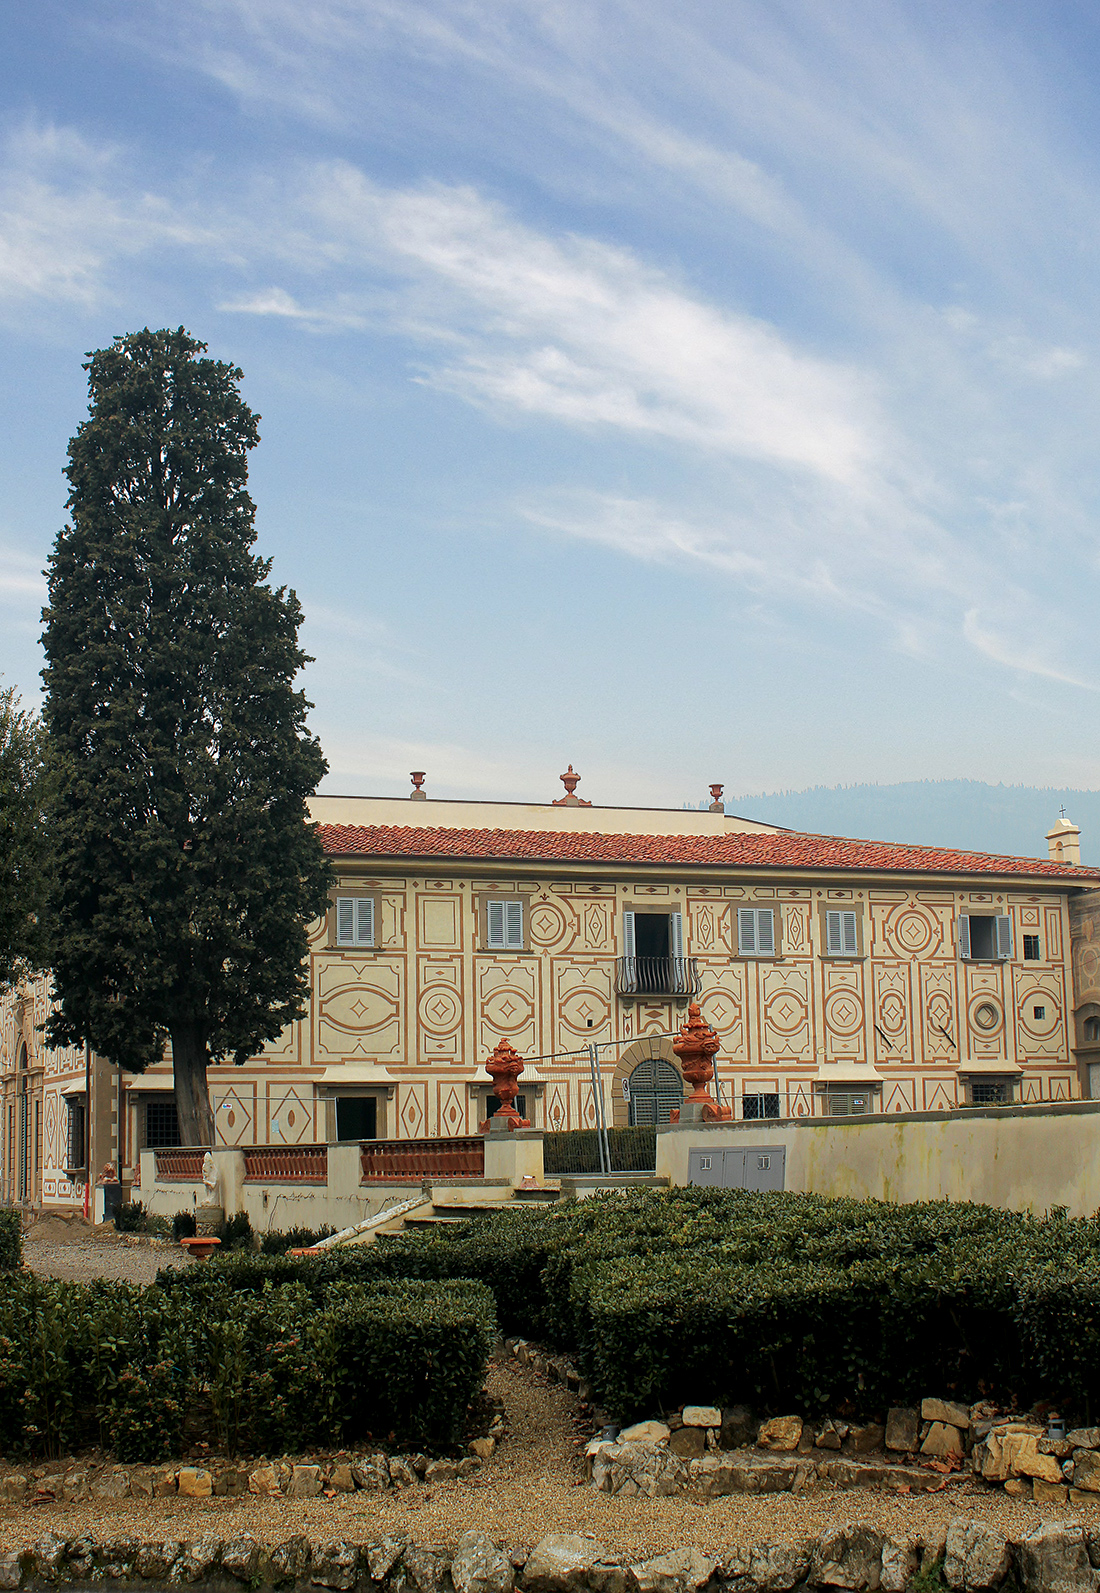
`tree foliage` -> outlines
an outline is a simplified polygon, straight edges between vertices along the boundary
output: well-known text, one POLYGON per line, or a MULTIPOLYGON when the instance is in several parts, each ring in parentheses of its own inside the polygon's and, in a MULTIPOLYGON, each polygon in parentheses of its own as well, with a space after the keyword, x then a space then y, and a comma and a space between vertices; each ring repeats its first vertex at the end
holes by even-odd
POLYGON ((0 988, 42 967, 44 956, 44 902, 48 873, 47 833, 44 818, 47 790, 42 727, 36 715, 22 708, 14 686, 0 690, 0 988))
POLYGON ((205 1083, 207 1060, 252 1055, 305 1010, 307 923, 326 909, 329 872, 305 805, 327 765, 305 724, 309 704, 292 683, 306 659, 296 639, 302 613, 294 593, 267 585, 270 563, 253 555, 255 508, 246 489, 248 452, 258 441, 257 419, 239 395, 240 370, 205 357, 205 347, 181 329, 128 335, 88 357, 90 413, 69 446, 70 517, 51 554, 45 636, 46 723, 57 770, 52 963, 59 1006, 48 1033, 54 1045, 82 1041, 130 1071, 143 1071, 171 1039, 183 1142, 210 1143, 213 1129, 205 1083))

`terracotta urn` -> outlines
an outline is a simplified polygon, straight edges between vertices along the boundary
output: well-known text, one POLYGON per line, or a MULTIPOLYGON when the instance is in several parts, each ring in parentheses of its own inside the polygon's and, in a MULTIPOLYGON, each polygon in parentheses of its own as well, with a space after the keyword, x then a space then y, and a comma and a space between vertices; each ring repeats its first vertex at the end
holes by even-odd
MULTIPOLYGON (((701 1115, 706 1119, 731 1117, 730 1109, 715 1102, 707 1087, 713 1075, 713 1059, 720 1047, 720 1042, 714 1030, 702 1019, 700 1005, 693 1001, 688 1008, 688 1016, 672 1046, 673 1051, 679 1061, 683 1076, 693 1087, 693 1093, 684 1102, 685 1107, 694 1106, 702 1109, 701 1115)), ((673 1120, 680 1120, 677 1113, 673 1120)))
POLYGON ((530 1127, 529 1120, 521 1118, 514 1104, 518 1089, 518 1078, 524 1067, 523 1060, 508 1040, 501 1039, 485 1063, 485 1068, 494 1081, 494 1091, 501 1103, 496 1113, 481 1125, 482 1131, 488 1131, 492 1123, 497 1122, 511 1129, 530 1127))

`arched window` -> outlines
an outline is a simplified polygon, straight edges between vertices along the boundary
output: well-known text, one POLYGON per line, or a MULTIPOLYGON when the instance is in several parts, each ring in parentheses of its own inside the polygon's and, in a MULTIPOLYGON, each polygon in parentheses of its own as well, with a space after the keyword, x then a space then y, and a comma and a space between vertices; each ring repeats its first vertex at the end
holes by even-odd
POLYGON ((1083 1026, 1083 1040, 1087 1043, 1100 1042, 1100 1017, 1091 1016, 1084 1019, 1083 1026))
POLYGON ((683 1100, 683 1080, 677 1069, 663 1059, 654 1057, 643 1061, 634 1069, 629 1078, 630 1100, 630 1125, 651 1126, 669 1123, 672 1111, 681 1107, 683 1100))

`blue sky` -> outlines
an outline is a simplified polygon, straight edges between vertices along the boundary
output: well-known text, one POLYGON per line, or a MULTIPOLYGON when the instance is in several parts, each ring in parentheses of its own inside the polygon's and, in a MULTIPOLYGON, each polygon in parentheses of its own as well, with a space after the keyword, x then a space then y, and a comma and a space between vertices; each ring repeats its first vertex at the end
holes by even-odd
POLYGON ((332 766, 327 789, 405 793, 409 768, 426 768, 432 795, 548 799, 570 760, 593 801, 680 805, 721 779, 729 791, 956 776, 1077 787, 1100 786, 1097 496, 1100 483, 1100 19, 1092 6, 1064 4, 579 0, 4 0, 0 85, 0 671, 35 697, 43 562, 64 514, 64 446, 86 411, 83 353, 130 329, 182 324, 245 371, 244 394, 263 419, 251 477, 261 549, 304 602, 313 718, 332 766))

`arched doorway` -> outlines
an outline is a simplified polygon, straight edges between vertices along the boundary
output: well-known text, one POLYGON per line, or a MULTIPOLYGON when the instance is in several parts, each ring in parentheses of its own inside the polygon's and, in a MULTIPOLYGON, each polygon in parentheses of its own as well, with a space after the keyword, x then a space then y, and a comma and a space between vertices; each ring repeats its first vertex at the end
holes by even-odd
POLYGON ((664 1059, 656 1056, 642 1060, 629 1075, 629 1122, 631 1126, 653 1126, 669 1123, 672 1111, 679 1109, 683 1101, 683 1079, 677 1069, 664 1059))

